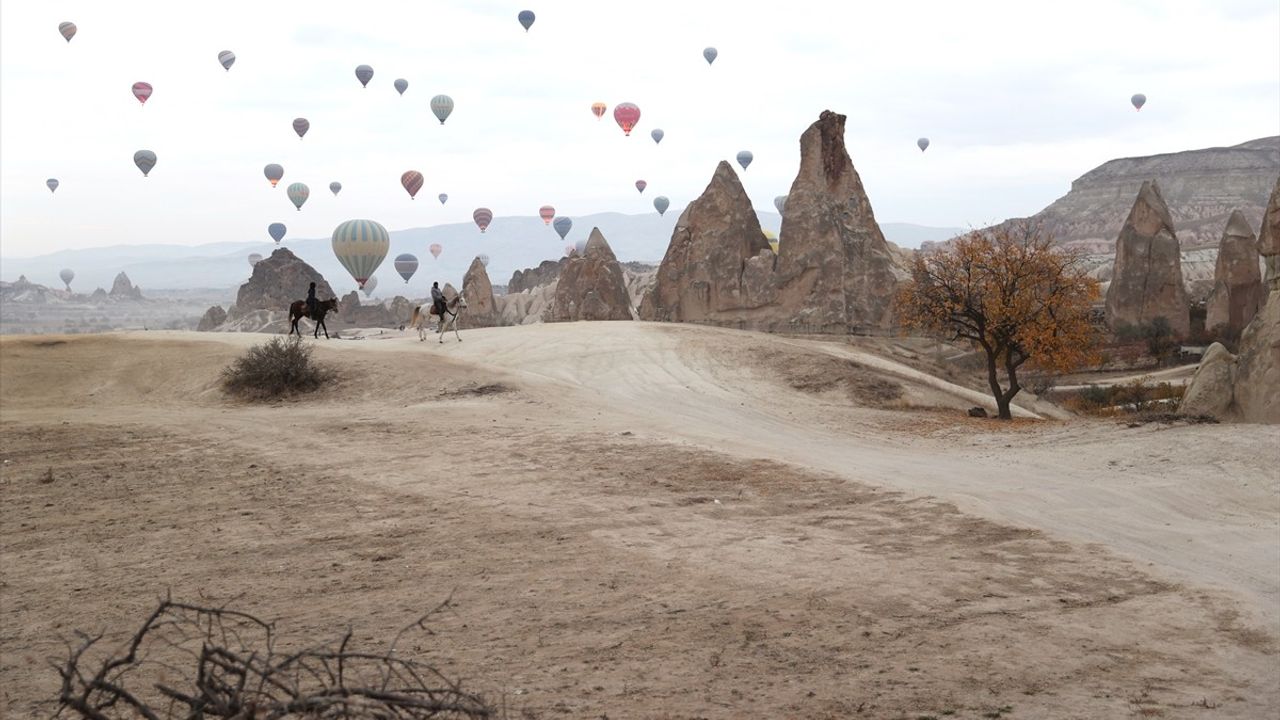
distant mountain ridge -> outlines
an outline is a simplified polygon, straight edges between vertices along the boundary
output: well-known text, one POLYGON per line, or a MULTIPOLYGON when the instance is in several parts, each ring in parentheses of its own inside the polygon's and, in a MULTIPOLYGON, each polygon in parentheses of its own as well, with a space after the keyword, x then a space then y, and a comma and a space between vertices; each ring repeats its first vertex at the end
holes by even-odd
MULTIPOLYGON (((391 231, 391 250, 376 274, 380 281, 373 297, 424 296, 433 279, 458 285, 471 262, 479 253, 489 255, 488 275, 497 282, 505 282, 517 270, 534 267, 544 260, 561 258, 568 243, 586 239, 592 228, 599 227, 620 261, 658 262, 662 258, 681 208, 671 207, 665 215, 602 213, 573 218, 574 226, 564 241, 538 217, 497 217, 482 235, 473 223, 461 223, 391 231), (408 285, 393 271, 392 259, 403 252, 418 256, 420 268, 408 285), (431 256, 427 247, 438 242, 445 248, 438 260, 431 256)), ((66 250, 30 258, 3 258, 0 262, 4 280, 24 274, 34 282, 59 286, 58 272, 66 266, 77 272, 71 286, 79 292, 90 292, 96 287, 110 287, 116 274, 125 271, 134 282, 150 290, 228 289, 228 298, 250 276, 249 253, 268 255, 277 246, 269 242, 221 242, 194 246, 146 245, 66 250)), ((287 238, 282 244, 324 275, 340 294, 355 288, 354 282, 332 254, 329 237, 304 239, 287 238)), ((960 231, 956 228, 937 228, 901 223, 884 223, 881 227, 889 241, 915 247, 923 241, 947 239, 960 231)), ((777 213, 759 212, 762 228, 777 232, 782 221, 777 213)))
POLYGON ((1256 232, 1280 169, 1280 135, 1234 145, 1111 160, 1085 173, 1073 182, 1069 192, 1029 219, 1037 221, 1063 245, 1096 254, 1113 254, 1117 237, 1144 180, 1156 179, 1169 207, 1182 250, 1216 247, 1232 211, 1240 209, 1256 232))

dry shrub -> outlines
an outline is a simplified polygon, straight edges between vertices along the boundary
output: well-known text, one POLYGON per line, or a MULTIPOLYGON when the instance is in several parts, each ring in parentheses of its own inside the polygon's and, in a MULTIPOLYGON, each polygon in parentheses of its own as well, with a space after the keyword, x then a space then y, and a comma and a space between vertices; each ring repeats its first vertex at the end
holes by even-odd
POLYGON ((1176 407, 1186 388, 1166 382, 1152 383, 1148 378, 1138 378, 1127 383, 1105 386, 1091 384, 1080 390, 1068 393, 1054 393, 1053 401, 1071 410, 1091 415, 1109 416, 1129 414, 1160 413, 1161 408, 1176 407))
POLYGON ((266 342, 252 347, 222 372, 223 387, 227 392, 250 400, 264 400, 314 391, 337 376, 332 370, 315 361, 312 356, 313 348, 296 336, 287 338, 275 337, 266 342))

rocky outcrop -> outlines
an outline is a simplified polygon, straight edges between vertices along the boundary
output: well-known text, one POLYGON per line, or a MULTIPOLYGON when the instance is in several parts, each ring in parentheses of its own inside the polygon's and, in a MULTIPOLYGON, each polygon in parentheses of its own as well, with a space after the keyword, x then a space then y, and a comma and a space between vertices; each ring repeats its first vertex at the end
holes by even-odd
POLYGON ((115 277, 112 288, 109 293, 109 297, 115 300, 143 300, 141 289, 132 285, 126 273, 122 271, 115 277))
POLYGON ((491 283, 484 265, 477 256, 473 261, 464 277, 463 284, 463 291, 468 306, 461 321, 463 326, 473 328, 498 326, 501 322, 491 283))
POLYGON ((1158 180, 1177 229, 1177 236, 1183 248, 1214 247, 1232 211, 1240 210, 1251 225, 1257 226, 1280 168, 1280 137, 1268 137, 1232 146, 1112 160, 1076 178, 1067 194, 1030 218, 1062 244, 1089 253, 1113 255, 1117 228, 1121 227, 1134 195, 1145 180, 1158 180))
POLYGON ((240 286, 235 303, 229 315, 229 320, 233 321, 254 311, 263 310, 287 314, 291 302, 305 299, 310 282, 317 282, 317 298, 323 300, 335 297, 335 293, 321 274, 296 256, 287 248, 280 247, 274 250, 269 257, 265 258, 254 265, 249 280, 240 286))
MULTIPOLYGON (((392 328, 401 326, 411 315, 412 307, 407 314, 397 314, 392 307, 382 303, 362 304, 358 290, 354 290, 341 298, 339 312, 336 323, 343 327, 370 328, 392 328)), ((409 302, 400 296, 394 299, 406 304, 409 302)))
POLYGON ((90 302, 97 304, 108 302, 109 297, 107 293, 103 288, 99 287, 94 292, 90 294, 89 298, 90 302))
POLYGON ((1114 332, 1127 327, 1142 327, 1150 325, 1156 318, 1164 317, 1177 336, 1186 336, 1190 329, 1189 307, 1181 273, 1179 244, 1168 209, 1155 180, 1143 183, 1117 239, 1113 278, 1107 290, 1105 303, 1107 323, 1114 332))
POLYGON ((582 254, 568 259, 557 281, 554 303, 550 309, 547 319, 552 322, 624 320, 633 320, 633 312, 622 269, 610 247, 598 228, 593 228, 582 254))
POLYGON ((1232 215, 1223 234, 1217 253, 1213 290, 1208 300, 1205 328, 1211 330, 1221 330, 1231 337, 1237 337, 1254 317, 1262 300, 1262 284, 1255 236, 1243 214, 1236 210, 1232 215))
POLYGON ((215 305, 209 308, 204 314, 197 325, 197 331, 204 332, 214 331, 227 321, 227 313, 221 306, 215 305))
POLYGON ((1263 218, 1258 240, 1258 251, 1264 260, 1265 270, 1263 303, 1269 303, 1271 295, 1280 290, 1280 178, 1277 179, 1263 218))
POLYGON ((515 271, 507 286, 507 294, 513 294, 551 283, 557 280, 568 258, 562 258, 558 261, 552 260, 545 260, 536 267, 515 271))
POLYGON ((1280 423, 1280 290, 1272 290, 1265 304, 1242 334, 1237 359, 1234 393, 1234 400, 1243 421, 1275 424, 1280 423))
POLYGON ((745 266, 760 255, 772 270, 773 258, 750 200, 731 166, 722 160, 702 195, 687 206, 677 221, 667 250, 657 272, 654 286, 641 303, 640 317, 646 320, 684 322, 739 323, 752 318, 753 312, 765 308, 773 298, 772 286, 752 288, 743 284, 745 266))
POLYGON ((789 313, 788 323, 846 333, 849 327, 886 328, 892 325, 893 300, 900 275, 892 252, 874 218, 872 207, 844 144, 845 116, 825 110, 801 137, 801 167, 788 195, 780 232, 781 242, 777 266, 779 302, 789 313))
POLYGON ((1229 419, 1234 411, 1234 386, 1236 366, 1236 356, 1230 353, 1224 345, 1215 342, 1208 348, 1185 391, 1178 409, 1179 413, 1187 415, 1207 415, 1224 420, 1229 419))

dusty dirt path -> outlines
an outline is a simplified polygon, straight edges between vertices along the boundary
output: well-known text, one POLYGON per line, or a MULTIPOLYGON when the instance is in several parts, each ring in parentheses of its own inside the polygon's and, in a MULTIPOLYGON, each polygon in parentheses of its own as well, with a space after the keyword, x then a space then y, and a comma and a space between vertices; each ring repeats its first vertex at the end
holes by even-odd
MULTIPOLYGON (((1169 567, 1131 563, 1100 545, 1064 543, 1069 517, 1042 506, 1054 496, 1031 485, 1116 428, 1038 423, 990 435, 932 412, 850 408, 845 397, 801 394, 778 382, 775 366, 757 364, 762 339, 695 328, 560 334, 552 325, 539 332, 471 331, 462 345, 429 346, 402 339, 324 344, 321 358, 353 369, 353 380, 306 402, 252 407, 224 401, 214 386, 217 370, 257 337, 177 335, 89 338, 54 346, 0 339, 0 431, 4 436, 0 529, 0 694, 10 715, 41 714, 52 676, 37 661, 58 651, 57 634, 73 627, 126 627, 165 588, 223 599, 243 592, 251 608, 311 634, 354 624, 382 638, 453 589, 459 607, 414 648, 527 717, 1063 717, 1257 717, 1280 707, 1274 634, 1247 617, 1252 609, 1204 583, 1171 583, 1169 567), (977 487, 977 468, 1008 467, 1004 443, 1022 442, 1014 470, 1032 467, 1016 486, 977 487), (958 464, 974 488, 945 494, 927 473, 949 473, 958 464), (1030 522, 992 522, 1016 507, 1030 522)), ((1190 504, 1187 514, 1264 517, 1255 505, 1275 501, 1272 495, 1222 491, 1217 511, 1190 504)), ((1174 511, 1141 487, 1122 497, 1131 523, 1174 511)), ((1246 549, 1270 530, 1264 526, 1228 532, 1218 545, 1246 549)), ((948 401, 933 385, 908 390, 912 400, 948 401)), ((1163 439, 1150 431, 1135 438, 1146 452, 1163 452, 1163 439)), ((1106 466, 1101 478, 1114 485, 1128 470, 1106 466)), ((1244 565, 1267 581, 1255 551, 1244 565)), ((1064 481, 1067 497, 1089 493, 1064 481)), ((1225 435, 1198 441, 1221 448, 1225 435)), ((1258 472, 1245 460, 1231 472, 1258 472)))

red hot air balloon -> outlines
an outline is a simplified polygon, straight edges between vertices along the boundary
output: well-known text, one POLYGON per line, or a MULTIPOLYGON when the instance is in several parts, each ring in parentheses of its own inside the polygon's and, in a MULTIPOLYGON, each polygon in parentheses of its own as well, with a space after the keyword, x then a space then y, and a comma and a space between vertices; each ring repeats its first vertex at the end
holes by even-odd
POLYGON ((493 214, 489 208, 477 208, 473 213, 473 219, 475 223, 483 234, 492 220, 493 214))
POLYGON ((642 179, 635 181, 635 186, 640 193, 643 193, 647 186, 647 182, 642 179))
POLYGON ((544 224, 549 225, 555 216, 555 210, 553 206, 545 205, 539 209, 539 216, 544 220, 544 224))
POLYGON ((137 82, 133 84, 132 89, 133 95, 137 98, 140 103, 144 105, 153 92, 153 88, 151 84, 144 82, 137 82))
POLYGON ((624 102, 616 106, 613 113, 614 119, 623 130, 625 135, 629 136, 631 131, 635 126, 640 118, 641 112, 638 106, 628 102, 624 102))
POLYGON ((420 172, 411 170, 404 173, 401 178, 401 183, 412 199, 416 197, 417 192, 421 189, 424 183, 424 177, 420 172))

